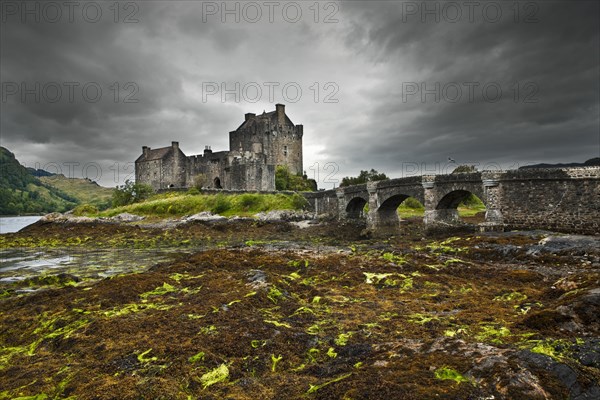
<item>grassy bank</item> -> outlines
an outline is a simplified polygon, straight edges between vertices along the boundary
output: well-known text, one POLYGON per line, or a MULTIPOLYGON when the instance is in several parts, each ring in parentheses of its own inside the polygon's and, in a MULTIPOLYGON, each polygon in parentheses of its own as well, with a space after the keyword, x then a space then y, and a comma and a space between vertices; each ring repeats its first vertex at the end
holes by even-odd
POLYGON ((225 216, 230 216, 234 215, 245 216, 253 215, 259 212, 266 212, 276 210, 300 210, 307 206, 306 200, 300 194, 257 194, 253 193, 233 194, 218 194, 166 193, 156 195, 145 201, 121 207, 112 208, 97 214, 99 216, 112 216, 122 213, 128 213, 145 216, 168 217, 175 217, 194 214, 207 211, 225 216))

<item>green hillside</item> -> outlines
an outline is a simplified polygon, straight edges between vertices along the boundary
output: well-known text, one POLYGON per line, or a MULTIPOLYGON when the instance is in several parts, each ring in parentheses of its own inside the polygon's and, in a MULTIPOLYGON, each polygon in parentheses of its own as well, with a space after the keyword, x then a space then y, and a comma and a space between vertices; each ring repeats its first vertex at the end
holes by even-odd
POLYGON ((101 209, 107 208, 110 205, 113 189, 100 186, 95 182, 88 179, 68 178, 63 175, 52 175, 37 178, 45 185, 51 186, 76 199, 78 204, 92 204, 101 209))
POLYGON ((58 211, 63 212, 69 210, 82 203, 92 203, 100 207, 108 203, 111 193, 111 189, 103 188, 90 181, 82 179, 68 179, 63 176, 50 176, 38 178, 32 175, 30 171, 19 163, 14 154, 4 147, 0 147, 0 215, 38 214, 58 211))

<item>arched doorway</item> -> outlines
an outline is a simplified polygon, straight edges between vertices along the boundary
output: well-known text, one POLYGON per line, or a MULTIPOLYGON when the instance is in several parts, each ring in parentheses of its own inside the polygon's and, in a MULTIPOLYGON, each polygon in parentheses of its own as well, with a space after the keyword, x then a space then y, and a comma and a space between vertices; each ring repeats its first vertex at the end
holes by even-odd
POLYGON ((215 177, 213 181, 214 185, 214 188, 218 189, 222 189, 221 181, 219 177, 215 177))

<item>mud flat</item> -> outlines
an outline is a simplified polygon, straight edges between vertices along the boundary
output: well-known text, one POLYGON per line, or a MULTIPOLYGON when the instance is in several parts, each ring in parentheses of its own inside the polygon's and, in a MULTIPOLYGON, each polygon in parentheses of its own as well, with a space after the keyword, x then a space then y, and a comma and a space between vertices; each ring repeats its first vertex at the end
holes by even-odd
POLYGON ((44 257, 53 252, 97 255, 117 249, 123 261, 114 273, 106 273, 117 259, 105 257, 64 270, 42 269, 30 272, 26 279, 0 281, 0 399, 20 398, 125 399, 425 399, 432 398, 465 399, 600 399, 600 238, 535 232, 473 234, 425 238, 417 222, 406 220, 403 234, 384 240, 363 238, 361 226, 332 223, 297 223, 240 219, 233 220, 102 223, 96 221, 70 222, 39 222, 20 232, 0 236, 3 252, 44 257))

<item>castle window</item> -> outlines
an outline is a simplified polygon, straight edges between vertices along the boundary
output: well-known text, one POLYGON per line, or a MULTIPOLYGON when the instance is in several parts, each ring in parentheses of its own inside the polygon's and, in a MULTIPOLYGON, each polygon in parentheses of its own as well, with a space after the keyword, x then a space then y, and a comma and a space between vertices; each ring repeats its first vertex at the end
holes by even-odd
POLYGON ((284 146, 284 148, 283 152, 284 156, 287 156, 288 154, 288 146, 284 146))

